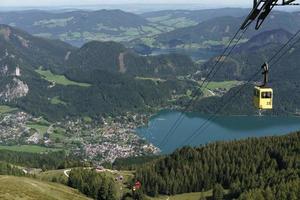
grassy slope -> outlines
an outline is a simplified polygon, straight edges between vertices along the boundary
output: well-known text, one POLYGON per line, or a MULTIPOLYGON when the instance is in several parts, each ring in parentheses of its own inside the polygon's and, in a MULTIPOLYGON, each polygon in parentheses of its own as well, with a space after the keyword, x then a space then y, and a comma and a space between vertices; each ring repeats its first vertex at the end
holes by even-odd
POLYGON ((67 105, 67 103, 63 101, 57 96, 55 97, 53 97, 50 102, 52 103, 50 104, 59 105, 57 104, 67 105))
POLYGON ((2 105, 0 107, 0 114, 3 114, 12 112, 17 110, 17 108, 13 108, 8 106, 2 105))
MULTIPOLYGON (((212 95, 211 91, 214 90, 219 89, 223 89, 227 91, 238 85, 242 83, 243 82, 233 80, 233 81, 214 82, 210 82, 205 89, 202 89, 202 90, 204 94, 204 96, 209 97, 207 96, 212 96, 212 95)), ((202 81, 198 83, 201 85, 202 83, 202 81)))
POLYGON ((228 90, 230 89, 241 83, 242 82, 236 81, 226 81, 222 82, 210 82, 207 87, 209 89, 214 90, 212 89, 223 88, 228 90))
POLYGON ((20 177, 6 176, 0 176, 0 199, 5 200, 18 199, 29 200, 37 200, 41 199, 46 200, 88 200, 88 198, 82 195, 76 190, 70 188, 59 184, 44 182, 33 179, 20 177))
POLYGON ((67 183, 68 179, 68 178, 64 173, 65 169, 61 169, 63 170, 50 170, 45 172, 37 173, 35 174, 37 178, 43 181, 47 181, 50 182, 54 180, 55 178, 58 182, 63 183, 67 183))
POLYGON ((40 133, 41 134, 42 134, 46 133, 49 127, 49 126, 37 123, 30 123, 26 125, 29 126, 27 127, 34 129, 40 133))
MULTIPOLYGON (((101 173, 105 173, 107 177, 111 178, 111 179, 115 180, 115 178, 120 176, 120 175, 124 177, 124 180, 122 181, 115 181, 117 194, 117 195, 120 199, 122 195, 128 192, 131 192, 130 188, 127 187, 127 183, 129 183, 134 177, 134 171, 107 171, 105 172, 98 172, 101 173)), ((65 175, 64 172, 66 169, 61 169, 63 170, 51 170, 44 172, 36 173, 35 176, 39 179, 45 181, 53 181, 54 179, 55 178, 57 182, 63 183, 67 183, 68 179, 65 175)))
POLYGON ((51 71, 47 70, 43 70, 39 69, 35 71, 40 74, 44 79, 50 82, 55 82, 57 84, 68 86, 66 85, 72 85, 84 87, 89 87, 90 85, 91 84, 75 82, 68 79, 64 76, 63 75, 59 75, 53 74, 51 71))

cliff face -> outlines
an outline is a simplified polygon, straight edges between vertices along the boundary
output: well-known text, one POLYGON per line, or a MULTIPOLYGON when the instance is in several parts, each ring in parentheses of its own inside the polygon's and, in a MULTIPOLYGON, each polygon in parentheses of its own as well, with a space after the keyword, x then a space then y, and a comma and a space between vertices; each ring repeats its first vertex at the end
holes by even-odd
POLYGON ((13 101, 19 98, 23 97, 27 95, 29 91, 29 89, 28 85, 24 82, 16 78, 13 78, 11 82, 5 85, 4 89, 1 91, 0 92, 0 98, 2 101, 9 102, 13 101))

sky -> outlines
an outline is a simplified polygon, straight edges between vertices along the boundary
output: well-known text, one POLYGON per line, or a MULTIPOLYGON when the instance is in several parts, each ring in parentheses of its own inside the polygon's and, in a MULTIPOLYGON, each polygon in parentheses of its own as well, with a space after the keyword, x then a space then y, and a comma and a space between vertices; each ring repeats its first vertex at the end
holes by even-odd
POLYGON ((250 5, 253 1, 251 0, 0 0, 0 7, 19 7, 24 6, 28 7, 33 6, 55 6, 70 5, 74 6, 81 5, 87 5, 114 4, 196 4, 213 5, 217 4, 219 5, 221 4, 225 6, 228 5, 234 6, 232 5, 240 6, 242 3, 250 5))

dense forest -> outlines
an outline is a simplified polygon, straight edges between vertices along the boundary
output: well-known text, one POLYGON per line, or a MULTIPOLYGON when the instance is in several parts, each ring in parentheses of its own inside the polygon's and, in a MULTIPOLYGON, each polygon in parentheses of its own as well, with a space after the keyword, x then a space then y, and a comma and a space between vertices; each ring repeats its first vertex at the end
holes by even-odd
MULTIPOLYGON (((197 148, 186 147, 176 151, 172 154, 144 166, 136 172, 137 179, 143 183, 143 189, 148 195, 155 196, 159 194, 172 194, 170 195, 211 190, 217 184, 221 184, 222 187, 230 191, 231 198, 237 198, 243 193, 242 198, 246 199, 251 196, 254 190, 260 190, 262 194, 266 190, 272 190, 275 196, 284 195, 289 195, 288 193, 284 194, 280 194, 276 189, 279 187, 289 188, 291 185, 298 184, 300 179, 300 132, 285 136, 249 139, 242 141, 224 142, 220 142, 197 148)), ((300 198, 299 193, 295 193, 296 197, 300 198)))
POLYGON ((69 186, 77 189, 86 195, 93 198, 93 199, 102 200, 116 200, 117 198, 116 186, 112 179, 108 177, 103 174, 98 173, 94 170, 84 169, 73 169, 70 173, 68 183, 69 186))
POLYGON ((147 163, 149 163, 160 158, 162 156, 158 155, 149 156, 151 155, 147 156, 132 157, 124 158, 118 158, 108 167, 112 167, 113 169, 120 170, 135 170, 142 166, 143 165, 147 163))
POLYGON ((62 169, 70 167, 73 167, 84 166, 84 162, 83 164, 79 159, 74 156, 70 155, 68 155, 63 151, 54 152, 42 153, 36 153, 20 152, 5 150, 0 150, 0 162, 4 162, 25 167, 36 168, 40 168, 44 170, 57 169, 62 169))
POLYGON ((20 169, 14 166, 13 166, 10 164, 9 163, 0 161, 0 175, 9 175, 20 176, 24 175, 24 172, 20 169))

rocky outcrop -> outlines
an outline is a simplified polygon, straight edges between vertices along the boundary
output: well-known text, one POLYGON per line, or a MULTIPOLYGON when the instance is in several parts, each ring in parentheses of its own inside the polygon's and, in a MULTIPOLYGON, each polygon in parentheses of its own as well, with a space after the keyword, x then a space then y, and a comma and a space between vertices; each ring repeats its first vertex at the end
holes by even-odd
POLYGON ((0 95, 0 99, 6 102, 10 102, 19 98, 23 97, 27 95, 29 91, 29 88, 27 84, 20 80, 16 78, 13 78, 13 79, 10 83, 5 86, 3 91, 1 91, 0 95))

